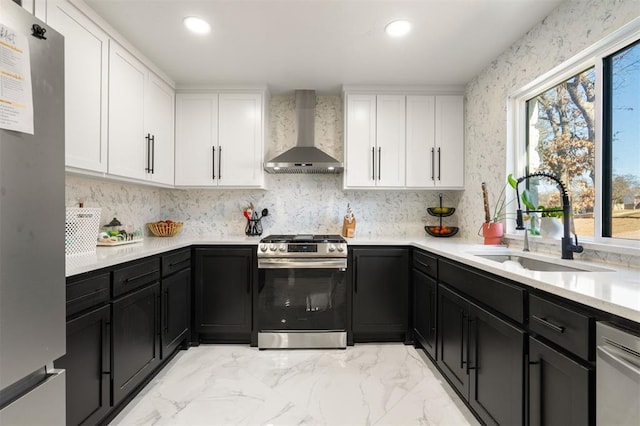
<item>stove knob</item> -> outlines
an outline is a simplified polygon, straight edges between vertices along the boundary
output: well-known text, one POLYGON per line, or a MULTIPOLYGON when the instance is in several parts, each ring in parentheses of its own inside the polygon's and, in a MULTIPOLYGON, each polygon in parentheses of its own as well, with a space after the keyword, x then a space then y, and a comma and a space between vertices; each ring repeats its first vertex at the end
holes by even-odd
POLYGON ((279 247, 279 251, 282 252, 286 251, 287 247, 286 244, 281 244, 279 247))
POLYGON ((266 244, 260 244, 260 246, 259 247, 262 252, 266 252, 268 248, 268 245, 266 244))
POLYGON ((271 244, 270 246, 269 244, 269 250, 274 251, 276 250, 276 246, 275 244, 271 244))
POLYGON ((329 252, 334 252, 336 250, 336 246, 333 244, 329 244, 328 249, 329 252))
POLYGON ((345 248, 344 244, 339 244, 337 247, 338 252, 342 252, 346 249, 345 248))

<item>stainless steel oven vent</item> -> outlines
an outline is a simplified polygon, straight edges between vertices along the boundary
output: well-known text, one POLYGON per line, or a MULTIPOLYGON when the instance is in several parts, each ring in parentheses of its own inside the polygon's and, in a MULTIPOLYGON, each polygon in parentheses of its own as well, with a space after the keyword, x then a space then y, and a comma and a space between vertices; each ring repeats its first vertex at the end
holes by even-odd
POLYGON ((264 164, 264 168, 268 173, 277 174, 335 174, 343 172, 343 164, 315 146, 315 110, 316 100, 314 90, 296 90, 295 97, 297 142, 296 146, 277 156, 264 164))

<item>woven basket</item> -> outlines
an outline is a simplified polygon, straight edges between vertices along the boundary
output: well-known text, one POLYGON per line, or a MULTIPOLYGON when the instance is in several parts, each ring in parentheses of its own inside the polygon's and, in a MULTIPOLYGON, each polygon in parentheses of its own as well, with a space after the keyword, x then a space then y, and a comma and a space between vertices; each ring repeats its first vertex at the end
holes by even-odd
POLYGON ((174 222, 170 223, 160 222, 156 222, 152 223, 147 223, 148 227, 152 234, 158 237, 172 237, 179 233, 183 226, 183 222, 174 222))

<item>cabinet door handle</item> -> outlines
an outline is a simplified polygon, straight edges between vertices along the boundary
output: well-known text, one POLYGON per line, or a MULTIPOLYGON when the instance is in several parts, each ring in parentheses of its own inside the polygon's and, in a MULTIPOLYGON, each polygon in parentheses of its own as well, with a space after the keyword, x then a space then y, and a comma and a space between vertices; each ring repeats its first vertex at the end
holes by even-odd
POLYGON ((221 177, 221 162, 222 150, 222 146, 219 147, 218 162, 218 178, 220 181, 221 177))
POLYGON ((465 315, 463 310, 460 310, 460 334, 461 338, 460 351, 460 369, 464 368, 466 363, 465 358, 465 354, 464 335, 465 337, 464 329, 464 325, 466 321, 466 315, 465 315))
POLYGON ((439 146, 438 151, 438 179, 440 182, 441 178, 441 149, 439 146))
MULTIPOLYGON (((466 374, 469 375, 470 370, 475 370, 477 367, 477 365, 473 366, 474 367, 470 366, 470 354, 472 326, 473 324, 473 328, 474 336, 474 343, 477 336, 477 331, 475 328, 476 320, 469 318, 467 320, 468 331, 467 335, 466 364, 466 374)), ((477 343, 473 347, 474 353, 474 359, 476 363, 478 358, 477 353, 477 343)))
POLYGON ((539 317, 535 315, 531 315, 532 319, 553 330, 561 334, 564 333, 565 329, 564 327, 554 324, 544 318, 539 317))
POLYGON ((131 282, 150 275, 154 274, 158 271, 153 270, 155 271, 152 271, 144 273, 131 277, 125 279, 124 282, 125 283, 131 282))
POLYGON ((145 137, 146 142, 147 154, 147 163, 145 169, 146 172, 149 173, 151 172, 150 161, 151 147, 150 143, 151 139, 151 135, 148 133, 145 137))
POLYGON ((151 174, 154 174, 155 170, 155 135, 152 135, 150 139, 151 139, 151 146, 152 150, 151 159, 151 174))
POLYGON ((169 291, 165 289, 164 293, 163 314, 163 320, 164 324, 163 329, 164 329, 164 333, 168 333, 169 329, 168 322, 168 307, 169 291))
POLYGON ((433 182, 435 179, 435 148, 431 148, 431 178, 433 182))
POLYGON ((355 256, 353 262, 354 262, 354 266, 353 280, 354 288, 354 293, 357 293, 357 282, 358 284, 357 275, 357 259, 355 256))
POLYGON ((110 346, 111 338, 110 333, 111 327, 111 323, 108 321, 103 321, 102 324, 102 374, 107 375, 111 374, 110 367, 110 354, 111 350, 110 346))
POLYGON ((381 147, 379 147, 378 150, 378 180, 381 180, 381 147))
POLYGON ((376 181, 375 180, 375 147, 372 147, 372 180, 376 181))
POLYGON ((212 179, 214 180, 216 179, 215 166, 215 146, 213 146, 212 149, 212 179))

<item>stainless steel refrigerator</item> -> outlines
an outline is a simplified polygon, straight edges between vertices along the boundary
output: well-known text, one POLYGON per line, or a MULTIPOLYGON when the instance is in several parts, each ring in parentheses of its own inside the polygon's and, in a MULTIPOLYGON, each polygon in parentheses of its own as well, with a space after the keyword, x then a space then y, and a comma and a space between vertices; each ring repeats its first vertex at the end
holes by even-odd
MULTIPOLYGON (((25 81, 6 71, 0 72, 0 129, 0 425, 46 424, 55 425, 65 424, 65 372, 53 369, 53 361, 65 353, 65 274, 64 137, 64 51, 63 36, 10 0, 0 0, 0 42, 5 48, 14 40, 27 40, 28 49, 15 49, 16 54, 28 51, 31 81, 33 116, 19 119, 33 123, 33 134, 8 129, 7 122, 13 119, 5 96, 7 92, 25 89, 25 81), (38 26, 47 31, 36 38, 38 26)), ((7 52, 0 50, 0 69, 13 60, 7 52)), ((18 113, 29 104, 29 100, 17 106, 18 113)))

